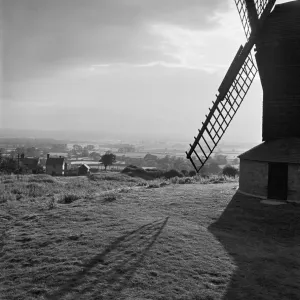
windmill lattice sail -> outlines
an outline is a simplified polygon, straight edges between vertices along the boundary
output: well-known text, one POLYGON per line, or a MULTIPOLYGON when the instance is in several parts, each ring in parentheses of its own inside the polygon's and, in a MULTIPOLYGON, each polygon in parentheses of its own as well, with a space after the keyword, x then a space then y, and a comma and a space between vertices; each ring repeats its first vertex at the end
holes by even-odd
POLYGON ((270 2, 274 2, 276 1, 264 0, 234 0, 238 11, 245 34, 248 40, 250 38, 251 32, 251 27, 249 15, 251 15, 251 12, 247 9, 247 5, 249 9, 249 4, 253 3, 253 8, 255 8, 255 12, 254 13, 256 18, 260 18, 267 7, 267 5, 275 5, 270 2))
POLYGON ((238 8, 240 13, 242 12, 242 21, 246 34, 250 36, 244 47, 242 46, 239 48, 218 90, 217 98, 209 112, 204 123, 202 123, 202 127, 190 148, 189 152, 185 152, 190 160, 197 172, 199 172, 206 162, 218 144, 244 99, 255 77, 257 70, 252 56, 251 51, 256 41, 261 27, 264 21, 270 12, 276 0, 259 1, 249 0, 234 0, 239 4, 238 8))
POLYGON ((243 28, 247 39, 249 39, 251 33, 251 29, 248 14, 245 0, 235 0, 235 3, 238 10, 243 28))
MULTIPOLYGON (((224 83, 227 80, 226 75, 219 89, 220 94, 215 102, 213 102, 213 106, 210 110, 205 122, 200 130, 197 139, 195 136, 195 141, 187 155, 197 172, 202 168, 216 147, 229 125, 245 97, 256 75, 257 71, 253 58, 250 51, 242 66, 239 70, 228 90, 222 98, 221 96, 224 83)), ((240 48, 237 55, 241 55, 239 53, 241 48, 240 48)), ((231 67, 234 68, 234 61, 231 67)))
MULTIPOLYGON (((269 0, 255 0, 255 4, 257 11, 258 17, 261 17, 262 14, 266 8, 268 4, 268 3, 272 2, 269 0)), ((274 2, 275 4, 275 1, 274 2)))

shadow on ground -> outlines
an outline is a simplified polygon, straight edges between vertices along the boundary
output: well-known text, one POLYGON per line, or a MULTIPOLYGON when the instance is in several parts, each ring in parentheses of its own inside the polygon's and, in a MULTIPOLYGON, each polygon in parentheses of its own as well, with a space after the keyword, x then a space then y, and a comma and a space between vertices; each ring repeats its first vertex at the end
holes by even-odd
POLYGON ((114 241, 101 252, 88 261, 83 267, 81 271, 75 274, 54 293, 45 295, 45 299, 50 300, 62 299, 69 296, 72 297, 67 299, 98 299, 107 298, 116 299, 123 289, 126 288, 132 277, 134 276, 135 272, 140 266, 147 254, 166 225, 168 221, 168 217, 161 221, 157 221, 141 226, 140 228, 118 238, 114 241))
POLYGON ((220 217, 216 222, 209 226, 209 230, 221 243, 227 252, 234 260, 236 268, 223 299, 229 300, 238 299, 266 299, 270 300, 279 299, 300 299, 300 207, 293 204, 288 204, 276 206, 261 204, 259 200, 236 193, 227 207, 220 217))

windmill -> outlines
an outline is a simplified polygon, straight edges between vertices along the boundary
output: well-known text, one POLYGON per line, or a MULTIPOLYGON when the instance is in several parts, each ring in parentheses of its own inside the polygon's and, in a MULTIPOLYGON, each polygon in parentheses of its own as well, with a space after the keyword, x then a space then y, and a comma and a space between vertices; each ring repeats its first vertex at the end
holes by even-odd
POLYGON ((239 156, 241 160, 240 171, 240 189, 252 195, 280 199, 294 198, 300 196, 300 176, 292 172, 292 166, 299 164, 300 171, 300 20, 300 0, 275 5, 276 0, 235 0, 247 40, 244 46, 240 46, 219 88, 215 100, 197 136, 186 153, 197 172, 201 170, 218 144, 244 99, 257 73, 259 73, 263 90, 263 116, 262 137, 263 143, 239 156), (249 175, 254 173, 263 177, 259 183, 259 190, 250 184, 244 184, 243 182, 251 179, 258 183, 249 175), (288 173, 299 183, 299 187, 288 178, 288 173), (260 172, 253 166, 257 163, 261 163, 260 172), (255 50, 256 65, 253 56, 253 50, 255 50))

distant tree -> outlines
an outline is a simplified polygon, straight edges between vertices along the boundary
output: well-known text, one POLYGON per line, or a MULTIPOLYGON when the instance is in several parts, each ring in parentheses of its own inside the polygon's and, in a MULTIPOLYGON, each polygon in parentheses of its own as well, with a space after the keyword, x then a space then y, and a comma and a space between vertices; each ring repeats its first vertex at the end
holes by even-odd
POLYGON ((50 151, 53 152, 65 152, 67 148, 67 144, 52 144, 51 147, 50 151))
POLYGON ((238 174, 238 169, 235 168, 235 167, 228 165, 224 167, 222 172, 223 174, 223 175, 231 177, 236 177, 238 174))
POLYGON ((196 176, 196 174, 197 174, 195 170, 191 170, 189 173, 189 176, 194 177, 192 176, 196 176))
POLYGON ((200 175, 206 175, 210 172, 208 172, 209 166, 208 168, 209 164, 205 164, 204 167, 203 165, 199 172, 200 175))
POLYGON ((15 150, 14 156, 15 155, 16 157, 19 153, 20 156, 22 153, 26 153, 26 149, 23 147, 17 147, 15 150))
POLYGON ((183 159, 185 158, 179 157, 175 157, 173 164, 173 167, 178 170, 185 169, 186 167, 187 160, 183 159))
POLYGON ((135 152, 136 151, 135 147, 132 145, 122 145, 121 147, 121 144, 118 150, 118 154, 119 153, 135 152))
POLYGON ((87 148, 88 147, 84 147, 82 152, 82 156, 84 157, 88 157, 89 156, 89 152, 87 148))
POLYGON ((101 155, 98 153, 94 151, 90 153, 89 156, 90 157, 94 160, 97 160, 97 162, 100 158, 101 160, 101 155))
POLYGON ((169 170, 165 172, 164 173, 164 177, 166 177, 168 179, 175 177, 183 177, 183 174, 177 170, 173 169, 169 170))
POLYGON ((39 156, 37 154, 36 156, 37 152, 35 147, 28 147, 27 149, 26 147, 24 154, 25 152, 26 156, 31 157, 39 156))
POLYGON ((73 150, 76 151, 82 151, 83 150, 82 146, 76 144, 74 145, 73 146, 73 150))
POLYGON ((214 159, 217 164, 220 165, 226 165, 227 163, 226 155, 218 154, 219 155, 215 155, 214 159))
POLYGON ((213 163, 210 163, 207 169, 208 173, 215 174, 216 174, 220 173, 221 169, 217 163, 215 162, 211 162, 213 163))
POLYGON ((188 176, 189 172, 187 170, 183 169, 182 171, 181 169, 181 173, 185 176, 188 176))
POLYGON ((7 158, 3 158, 0 165, 0 170, 1 172, 10 173, 16 173, 18 171, 18 167, 17 160, 12 157, 5 157, 7 158))
POLYGON ((106 171, 107 167, 108 166, 109 166, 113 164, 116 160, 116 155, 110 152, 108 152, 104 154, 99 161, 102 162, 105 168, 106 171))
POLYGON ((93 151, 95 147, 93 146, 95 145, 87 145, 86 148, 88 151, 93 151))
POLYGON ((155 161, 159 158, 158 157, 149 153, 145 155, 144 160, 147 161, 155 161))

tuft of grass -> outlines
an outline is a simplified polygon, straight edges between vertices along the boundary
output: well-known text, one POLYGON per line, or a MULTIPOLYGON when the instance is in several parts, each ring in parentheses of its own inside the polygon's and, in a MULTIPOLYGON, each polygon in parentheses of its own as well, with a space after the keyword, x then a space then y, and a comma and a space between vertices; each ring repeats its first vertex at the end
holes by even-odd
POLYGON ((73 193, 65 193, 61 195, 61 199, 60 197, 59 203, 68 204, 69 204, 81 198, 80 195, 73 193))
POLYGON ((223 175, 214 175, 204 176, 198 175, 193 177, 194 181, 203 184, 214 184, 223 183, 234 182, 238 182, 239 178, 237 177, 231 177, 223 175))
POLYGON ((146 187, 149 188, 160 188, 160 184, 158 183, 151 183, 146 187))
POLYGON ((51 183, 53 184, 58 183, 58 180, 57 180, 53 177, 49 175, 45 174, 38 174, 36 175, 29 175, 28 178, 28 182, 35 183, 51 183))
POLYGON ((194 178, 188 177, 173 177, 175 178, 171 178, 170 181, 173 184, 189 184, 196 183, 196 180, 194 178))
POLYGON ((52 197, 48 200, 47 205, 48 210, 51 210, 55 208, 56 206, 56 204, 55 197, 52 197))
POLYGON ((4 191, 4 192, 0 194, 0 203, 5 203, 9 201, 13 201, 16 200, 16 195, 8 191, 4 191))
MULTIPOLYGON (((116 201, 119 197, 120 199, 120 195, 116 192, 114 191, 110 191, 106 193, 105 194, 103 198, 103 201, 106 202, 111 202, 116 201)), ((121 189, 120 192, 122 191, 121 189)))

